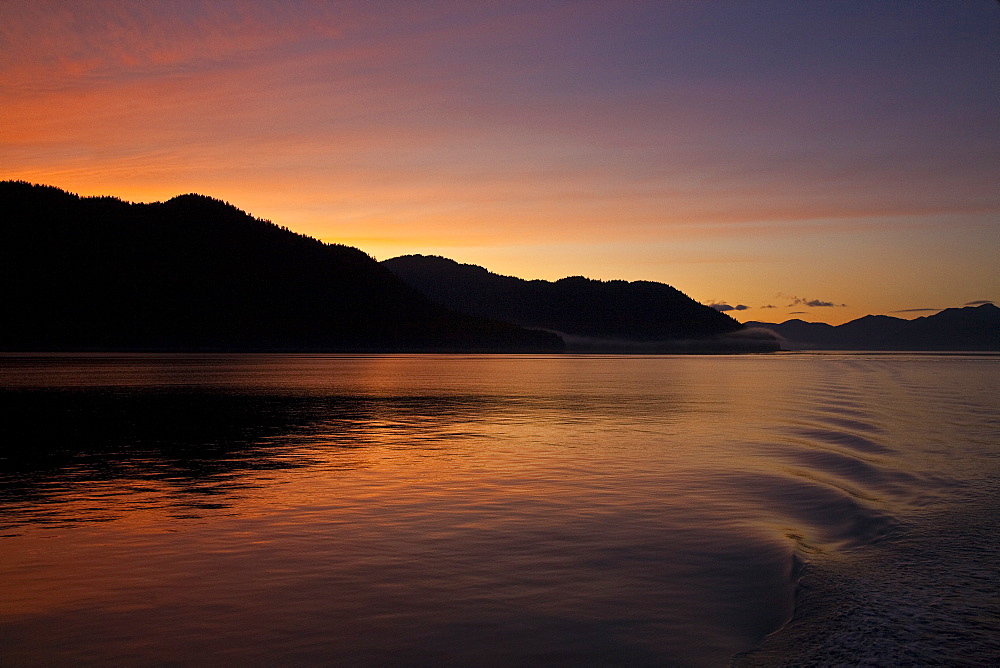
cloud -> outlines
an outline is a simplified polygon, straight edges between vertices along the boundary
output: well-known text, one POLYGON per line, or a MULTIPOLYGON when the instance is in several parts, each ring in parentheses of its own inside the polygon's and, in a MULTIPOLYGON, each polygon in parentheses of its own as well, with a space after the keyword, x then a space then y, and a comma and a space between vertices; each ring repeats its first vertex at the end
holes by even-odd
POLYGON ((717 303, 713 302, 707 305, 716 310, 721 312, 732 311, 741 311, 749 309, 748 305, 738 304, 735 306, 730 305, 726 303, 717 303))
POLYGON ((977 306, 987 304, 994 304, 994 300, 976 300, 964 303, 964 306, 977 306))
MULTIPOLYGON (((601 277, 637 276, 636 247, 648 258, 666 248, 679 268, 704 254, 718 263, 720 246, 771 267, 793 255, 806 265, 784 284, 831 291, 847 278, 871 284, 861 257, 826 274, 826 262, 807 262, 819 243, 830 256, 851 257, 859 240, 905 228, 916 244, 950 238, 955 211, 995 214, 997 169, 990 88, 967 62, 986 62, 996 47, 975 11, 900 13, 893 3, 830 3, 820 13, 837 21, 817 21, 811 3, 765 10, 749 3, 549 3, 224 2, 32 0, 0 3, 0 92, 4 110, 0 146, 5 174, 89 194, 111 194, 144 201, 201 191, 324 240, 352 243, 383 256, 461 248, 476 265, 496 257, 506 273, 542 272, 552 279, 591 267, 587 248, 603 247, 613 226, 620 250, 601 252, 601 277), (779 35, 803 34, 816 29, 817 40, 800 39, 779 57, 771 47, 779 35), (899 45, 919 44, 912 30, 947 40, 899 57, 899 45), (882 81, 906 81, 897 104, 887 105, 882 81), (831 46, 861 49, 842 59, 827 58, 831 46), (872 66, 859 85, 855 66, 862 61, 872 66), (763 242, 746 252, 752 234, 763 242), (952 90, 968 92, 957 105, 952 90), (551 264, 569 267, 556 275, 551 264)), ((960 270, 973 275, 989 271, 962 253, 960 270)), ((761 291, 760 278, 738 273, 733 278, 761 291)), ((861 294, 835 288, 863 309, 861 294)), ((669 274, 659 280, 686 283, 687 274, 669 274)))
POLYGON ((772 309, 777 308, 777 307, 771 304, 766 305, 762 306, 759 308, 766 309, 772 309))
POLYGON ((794 315, 798 314, 802 314, 807 313, 804 311, 793 311, 795 312, 791 312, 788 314, 794 315))
POLYGON ((937 308, 911 308, 909 309, 903 309, 891 311, 889 312, 896 313, 922 312, 936 312, 941 310, 937 308))
POLYGON ((784 297, 790 299, 791 303, 786 306, 789 307, 797 306, 818 307, 846 307, 847 305, 842 303, 838 304, 830 301, 818 299, 809 299, 792 295, 787 295, 779 293, 777 297, 784 297))

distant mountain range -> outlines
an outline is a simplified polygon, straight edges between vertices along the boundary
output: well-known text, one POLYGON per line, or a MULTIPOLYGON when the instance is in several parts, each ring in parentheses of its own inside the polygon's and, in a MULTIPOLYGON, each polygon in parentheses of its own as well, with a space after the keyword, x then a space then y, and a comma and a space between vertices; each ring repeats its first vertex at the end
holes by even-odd
POLYGON ((777 350, 777 344, 772 336, 755 336, 732 318, 692 299, 669 285, 646 281, 599 281, 576 276, 553 281, 529 280, 495 274, 480 266, 459 263, 439 256, 407 255, 383 261, 385 266, 407 283, 431 299, 451 309, 476 316, 493 317, 526 327, 557 332, 566 342, 568 349, 582 351, 631 352, 777 350))
POLYGON ((970 351, 1000 351, 1000 308, 988 303, 983 305, 946 309, 934 315, 908 320, 882 315, 869 315, 838 326, 821 323, 811 323, 795 319, 778 324, 752 321, 745 323, 747 327, 772 331, 782 338, 783 348, 795 349, 970 351))
POLYGON ((321 242, 251 216, 225 202, 198 195, 183 195, 162 203, 136 204, 109 197, 85 198, 51 187, 9 181, 0 183, 0 278, 4 287, 4 323, 0 330, 0 350, 244 350, 333 351, 562 351, 565 345, 558 336, 490 319, 458 313, 430 301, 360 250, 321 242))

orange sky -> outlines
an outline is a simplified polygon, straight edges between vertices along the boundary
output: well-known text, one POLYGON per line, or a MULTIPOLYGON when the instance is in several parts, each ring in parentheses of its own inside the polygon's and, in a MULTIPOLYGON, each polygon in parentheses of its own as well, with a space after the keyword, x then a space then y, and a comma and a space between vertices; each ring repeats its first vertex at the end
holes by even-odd
POLYGON ((838 323, 872 312, 909 317, 974 301, 1000 299, 1000 54, 1000 6, 991 0, 850 2, 425 2, 58 2, 9 0, 0 4, 0 177, 49 184, 80 193, 154 202, 190 191, 225 199, 251 213, 321 239, 355 245, 382 260, 403 253, 438 254, 528 279, 570 275, 664 281, 701 301, 748 306, 736 318, 781 321, 793 317, 838 323))

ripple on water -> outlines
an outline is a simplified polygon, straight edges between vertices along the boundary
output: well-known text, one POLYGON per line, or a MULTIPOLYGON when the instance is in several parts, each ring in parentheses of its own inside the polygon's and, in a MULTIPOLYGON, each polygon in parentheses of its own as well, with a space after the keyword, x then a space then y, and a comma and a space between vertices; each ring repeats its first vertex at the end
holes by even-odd
MULTIPOLYGON (((10 412, 44 427, 7 459, 8 471, 0 480, 0 504, 16 521, 1 559, 6 599, 25 606, 3 629, 6 662, 25 665, 84 658, 103 663, 243 663, 444 664, 598 664, 719 665, 790 618, 796 579, 801 575, 796 619, 763 645, 761 665, 965 663, 963 648, 979 663, 998 663, 996 507, 979 509, 980 525, 929 515, 950 484, 976 477, 996 452, 995 368, 971 372, 909 358, 901 363, 820 356, 788 358, 443 358, 392 356, 351 359, 296 358, 288 377, 278 372, 285 362, 219 364, 195 377, 154 360, 145 366, 169 382, 72 390, 8 393, 10 412), (246 369, 265 384, 244 388, 246 369)), ((77 371, 81 387, 93 381, 92 364, 77 371)))
POLYGON ((860 457, 834 449, 818 448, 805 449, 798 447, 775 447, 773 457, 801 470, 841 481, 841 487, 858 489, 858 497, 873 499, 896 506, 920 507, 935 499, 939 499, 943 491, 953 489, 958 485, 957 481, 944 475, 915 471, 909 471, 887 465, 879 461, 860 457))
POLYGON ((747 473, 734 477, 730 483, 736 496, 746 499, 755 499, 779 517, 783 517, 798 532, 806 533, 805 542, 822 550, 849 549, 880 542, 893 534, 900 527, 900 520, 884 508, 879 507, 863 494, 835 480, 825 480, 804 471, 789 470, 783 474, 747 473))
POLYGON ((874 364, 862 359, 851 365, 855 396, 865 399, 866 408, 831 397, 841 391, 832 382, 799 397, 791 421, 775 429, 779 436, 768 455, 794 465, 784 473, 805 479, 829 476, 824 482, 847 493, 850 488, 878 496, 870 499, 856 498, 857 504, 802 502, 802 493, 779 480, 762 481, 772 501, 790 499, 788 515, 827 528, 831 535, 858 535, 854 549, 809 553, 799 581, 794 617, 787 626, 768 637, 757 650, 735 656, 733 666, 924 665, 973 666, 1000 665, 1000 539, 994 527, 1000 504, 995 487, 997 425, 995 358, 972 369, 930 357, 874 364), (842 523, 835 520, 840 511, 853 518, 842 523))
POLYGON ((891 454, 895 450, 869 437, 846 431, 826 428, 819 426, 813 427, 803 426, 786 428, 785 433, 790 439, 797 439, 806 446, 816 441, 841 447, 865 454, 891 454))

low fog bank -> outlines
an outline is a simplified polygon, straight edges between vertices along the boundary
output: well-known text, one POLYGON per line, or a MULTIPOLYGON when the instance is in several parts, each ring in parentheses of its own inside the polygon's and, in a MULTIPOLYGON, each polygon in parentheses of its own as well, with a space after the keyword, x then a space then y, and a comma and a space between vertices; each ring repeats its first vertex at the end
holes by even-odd
POLYGON ((566 352, 573 353, 659 354, 678 353, 754 353, 775 352, 782 349, 779 337, 772 331, 762 328, 749 328, 712 338, 698 339, 643 341, 576 336, 546 329, 560 336, 566 344, 566 352))

